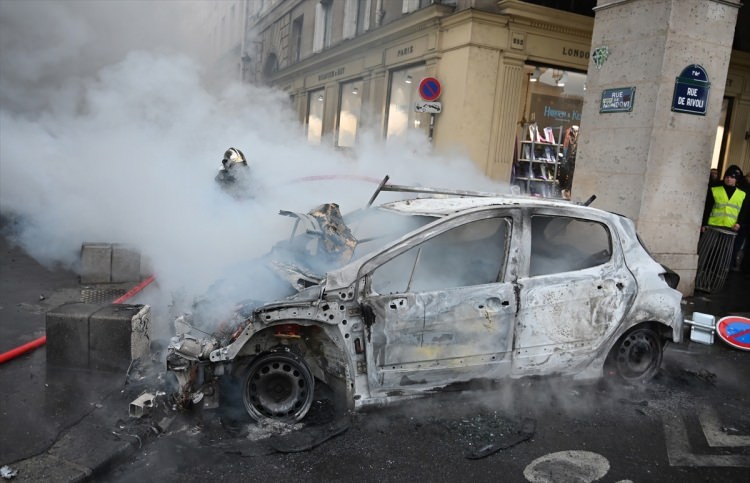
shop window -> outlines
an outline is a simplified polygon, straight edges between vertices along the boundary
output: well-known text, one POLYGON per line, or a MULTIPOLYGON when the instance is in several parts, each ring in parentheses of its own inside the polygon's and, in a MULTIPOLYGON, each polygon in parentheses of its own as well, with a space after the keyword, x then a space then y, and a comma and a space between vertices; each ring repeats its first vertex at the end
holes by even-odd
POLYGON ((411 130, 421 130, 428 133, 429 125, 429 114, 415 112, 415 103, 419 100, 418 87, 419 83, 425 76, 426 68, 423 65, 391 72, 389 87, 389 101, 386 136, 387 138, 404 134, 411 130))
POLYGON ((522 187, 546 187, 540 192, 533 192, 545 196, 569 196, 574 173, 584 95, 586 88, 586 74, 553 67, 528 65, 524 68, 526 74, 525 97, 520 118, 522 127, 518 134, 519 148, 514 164, 514 181, 523 178, 532 183, 515 183, 522 187), (540 140, 544 143, 549 143, 542 153, 553 153, 539 158, 540 152, 523 142, 540 140), (529 139, 529 132, 539 133, 540 137, 529 139), (545 182, 532 182, 537 178, 544 179, 545 182), (549 140, 543 133, 553 133, 549 140), (533 159, 524 163, 523 159, 533 159), (542 167, 540 173, 535 170, 542 167))
POLYGON ((349 82, 341 84, 339 113, 338 112, 337 146, 349 148, 354 147, 360 119, 362 102, 361 100, 363 85, 361 79, 353 82, 349 82))
POLYGON ((318 89, 320 90, 310 91, 308 98, 308 109, 306 125, 307 125, 307 135, 308 141, 314 144, 320 144, 322 139, 323 118, 325 102, 325 89, 318 89))

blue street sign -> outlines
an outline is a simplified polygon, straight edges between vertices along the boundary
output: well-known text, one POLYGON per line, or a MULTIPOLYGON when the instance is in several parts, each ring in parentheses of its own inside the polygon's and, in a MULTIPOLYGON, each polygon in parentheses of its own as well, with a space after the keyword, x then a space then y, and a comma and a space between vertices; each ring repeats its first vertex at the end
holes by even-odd
POLYGON ((705 115, 707 110, 707 102, 710 89, 710 84, 707 73, 703 67, 694 63, 693 65, 686 67, 676 79, 671 110, 675 112, 681 112, 699 115, 705 115))

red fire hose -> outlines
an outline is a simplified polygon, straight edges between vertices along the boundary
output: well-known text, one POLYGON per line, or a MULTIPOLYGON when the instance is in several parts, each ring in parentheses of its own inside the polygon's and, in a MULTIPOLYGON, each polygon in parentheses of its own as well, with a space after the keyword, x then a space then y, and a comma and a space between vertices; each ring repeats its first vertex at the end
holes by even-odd
MULTIPOLYGON (((4 353, 0 354, 0 364, 4 363, 17 357, 33 350, 45 344, 47 339, 46 335, 4 353)), ((114 301, 113 304, 120 304, 133 297, 148 285, 156 278, 152 275, 114 301)))

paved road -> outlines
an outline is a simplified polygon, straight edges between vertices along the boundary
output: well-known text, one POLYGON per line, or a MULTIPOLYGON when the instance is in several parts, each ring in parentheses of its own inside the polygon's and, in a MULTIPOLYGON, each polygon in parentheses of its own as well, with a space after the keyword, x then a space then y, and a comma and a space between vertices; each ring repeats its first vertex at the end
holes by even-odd
MULTIPOLYGON (((245 479, 303 481, 512 481, 673 481, 743 481, 750 465, 750 418, 747 414, 750 398, 748 354, 720 346, 689 346, 669 348, 661 375, 649 386, 627 387, 608 384, 578 385, 548 379, 520 381, 493 389, 440 395, 428 400, 409 401, 396 407, 354 415, 349 430, 308 451, 288 454, 273 451, 279 434, 251 423, 240 425, 222 424, 220 414, 205 413, 201 428, 188 421, 175 422, 168 433, 158 438, 108 475, 107 480, 123 482, 155 480, 205 481, 211 479, 231 482, 245 479), (514 442, 525 418, 535 421, 534 437, 480 459, 469 459, 466 455, 493 444, 499 447, 514 442), (255 440, 270 433, 274 438, 255 440)), ((292 433, 298 441, 317 429, 312 425, 292 433)))

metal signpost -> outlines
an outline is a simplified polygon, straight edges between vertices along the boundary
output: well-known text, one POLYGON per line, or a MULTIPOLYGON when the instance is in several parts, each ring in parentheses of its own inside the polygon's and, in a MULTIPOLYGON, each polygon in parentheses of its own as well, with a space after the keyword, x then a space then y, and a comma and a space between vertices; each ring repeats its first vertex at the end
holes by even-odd
POLYGON ((440 102, 436 102, 441 94, 441 86, 439 81, 433 77, 426 77, 420 81, 418 90, 420 96, 425 102, 417 102, 415 105, 415 112, 430 113, 429 140, 432 141, 434 128, 435 114, 442 112, 442 106, 440 102))

